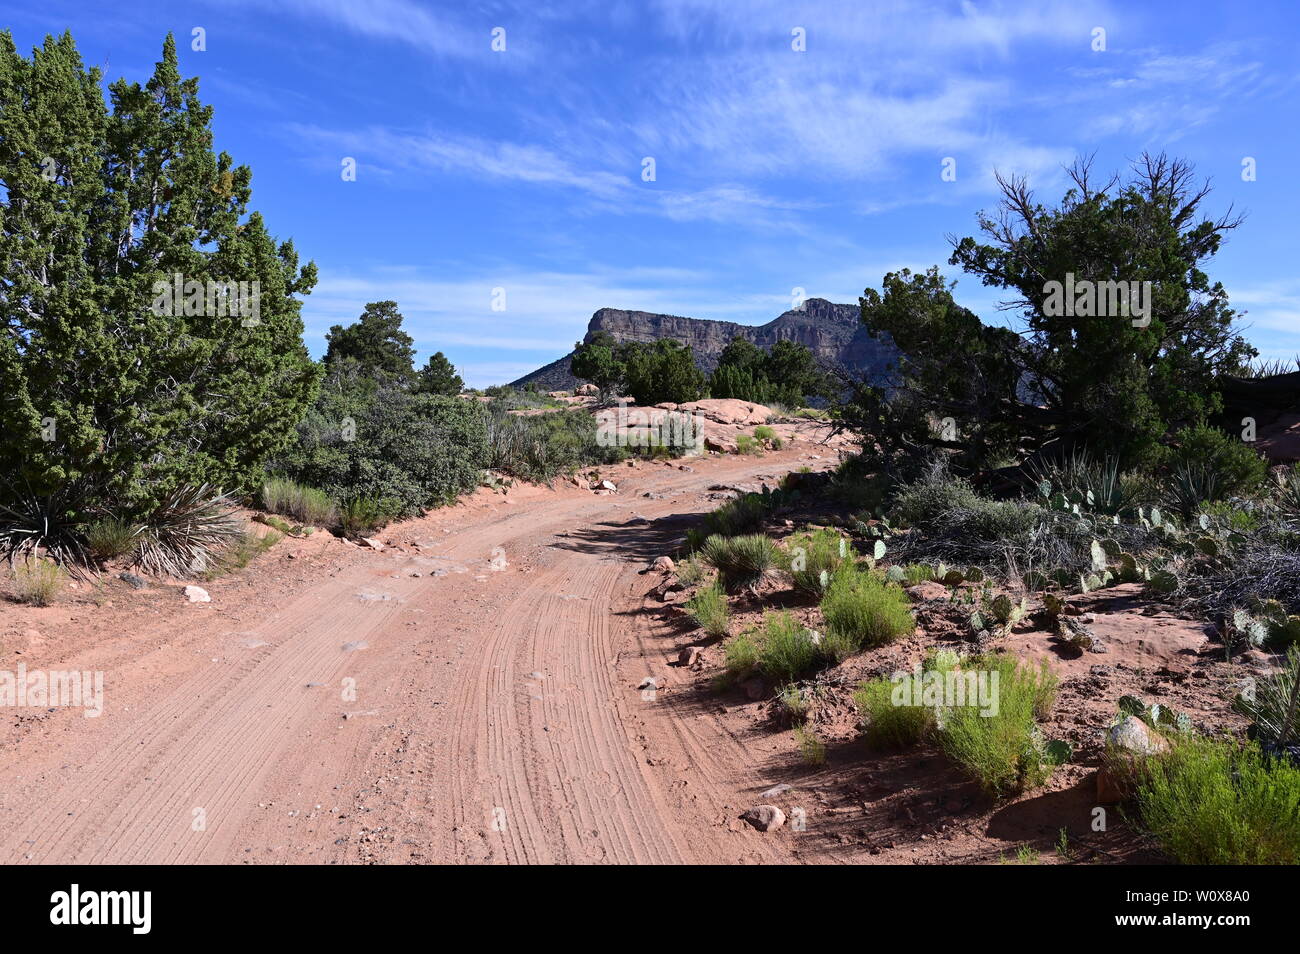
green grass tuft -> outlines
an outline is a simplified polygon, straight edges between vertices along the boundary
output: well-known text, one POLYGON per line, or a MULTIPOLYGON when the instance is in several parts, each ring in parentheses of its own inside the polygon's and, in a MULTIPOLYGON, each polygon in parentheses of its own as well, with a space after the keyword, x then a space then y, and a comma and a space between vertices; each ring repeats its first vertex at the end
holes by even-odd
POLYGON ((706 539, 700 554, 703 561, 717 570, 723 585, 729 592, 744 588, 755 589, 770 572, 776 560, 777 552, 774 542, 763 534, 754 534, 728 538, 714 535, 706 539))
POLYGON ((727 635, 729 629, 730 613, 725 593, 720 585, 716 582, 699 590, 683 605, 699 625, 711 636, 719 637, 727 635))
POLYGON ((42 607, 50 605, 63 578, 63 573, 54 561, 46 558, 30 557, 14 563, 15 597, 20 602, 35 606, 42 607))
POLYGON ((875 574, 861 570, 851 563, 844 563, 833 576, 820 607, 830 633, 844 639, 856 650, 883 645, 914 632, 915 622, 906 593, 900 586, 885 583, 875 574))

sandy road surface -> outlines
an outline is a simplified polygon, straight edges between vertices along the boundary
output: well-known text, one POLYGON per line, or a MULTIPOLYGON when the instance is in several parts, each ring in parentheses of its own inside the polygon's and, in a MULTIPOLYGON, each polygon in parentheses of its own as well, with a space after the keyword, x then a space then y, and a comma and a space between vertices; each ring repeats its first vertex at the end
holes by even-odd
POLYGON ((105 670, 106 712, 96 720, 65 710, 11 723, 0 757, 0 863, 411 863, 656 863, 785 860, 787 848, 736 827, 732 802, 744 761, 739 743, 708 718, 680 718, 671 685, 646 696, 635 687, 652 670, 664 682, 665 623, 644 599, 651 580, 638 572, 685 530, 680 516, 713 508, 708 487, 784 473, 820 453, 824 465, 834 452, 799 441, 787 450, 760 458, 716 457, 692 463, 691 473, 659 462, 619 471, 620 493, 601 497, 575 489, 522 491, 514 504, 484 495, 380 535, 399 546, 376 553, 321 540, 297 556, 298 578, 275 579, 286 541, 228 585, 212 584, 213 603, 190 606, 164 588, 135 594, 127 631, 38 643, 27 665, 105 670))

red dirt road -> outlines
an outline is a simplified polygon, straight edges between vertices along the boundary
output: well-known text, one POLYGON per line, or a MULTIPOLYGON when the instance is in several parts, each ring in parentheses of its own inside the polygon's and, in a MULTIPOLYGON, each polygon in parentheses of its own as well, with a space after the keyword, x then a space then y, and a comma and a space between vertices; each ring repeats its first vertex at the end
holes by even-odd
POLYGON ((802 464, 829 465, 836 452, 802 440, 764 457, 716 457, 690 462, 692 473, 661 462, 617 469, 618 494, 523 488, 505 498, 482 491, 466 502, 383 532, 384 552, 355 548, 319 533, 304 542, 287 540, 231 578, 206 585, 213 602, 188 605, 174 586, 157 583, 137 592, 114 580, 44 610, 0 605, 0 668, 103 670, 106 711, 97 719, 67 708, 0 713, 0 863, 663 863, 791 860, 785 841, 758 836, 735 821, 735 793, 749 770, 742 746, 716 718, 676 711, 664 621, 644 603, 653 579, 639 574, 656 555, 669 552, 688 524, 674 517, 713 509, 709 485, 778 476, 802 464), (644 695, 636 687, 645 675, 658 676, 662 690, 644 695))

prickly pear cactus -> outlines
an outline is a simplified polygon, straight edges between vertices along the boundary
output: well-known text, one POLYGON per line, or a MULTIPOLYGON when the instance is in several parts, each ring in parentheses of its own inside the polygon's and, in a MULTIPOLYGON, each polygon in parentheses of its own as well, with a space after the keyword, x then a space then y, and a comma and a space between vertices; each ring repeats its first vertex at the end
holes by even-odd
POLYGON ((1108 561, 1107 554, 1101 543, 1096 540, 1092 540, 1090 544, 1090 551, 1092 562, 1092 566, 1095 571, 1101 571, 1106 568, 1108 561))
POLYGON ((1159 595, 1166 595, 1178 591, 1180 584, 1178 577, 1171 571, 1162 569, 1152 572, 1148 581, 1148 587, 1155 593, 1159 595))

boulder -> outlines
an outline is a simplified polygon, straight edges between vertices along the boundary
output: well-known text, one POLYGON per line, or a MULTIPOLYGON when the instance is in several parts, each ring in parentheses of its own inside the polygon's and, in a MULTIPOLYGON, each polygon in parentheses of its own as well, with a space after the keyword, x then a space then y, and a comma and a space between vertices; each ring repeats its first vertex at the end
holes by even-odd
POLYGON ((1135 716, 1130 715, 1107 731, 1107 741, 1110 746, 1130 754, 1144 757, 1161 754, 1169 750, 1169 743, 1140 719, 1135 716))
POLYGON ((737 399, 706 399, 673 406, 663 405, 658 406, 681 413, 700 414, 707 420, 722 424, 744 427, 765 424, 774 413, 771 409, 763 405, 737 399))
POLYGON ((703 648, 697 645, 692 645, 681 648, 678 657, 678 664, 685 667, 696 668, 697 664, 701 662, 703 648))
POLYGON ((671 557, 665 555, 661 555, 655 559, 652 565, 653 569, 667 573, 675 572, 675 564, 671 557))
POLYGON ((381 551, 385 549, 385 545, 377 539, 373 538, 361 538, 361 543, 373 550, 377 551, 381 551))
POLYGON ((211 602, 211 598, 207 591, 200 587, 192 585, 186 585, 183 591, 185 598, 191 603, 204 603, 211 602))
POLYGON ((779 807, 772 805, 759 805, 744 812, 740 817, 758 831, 769 832, 776 830, 783 826, 786 818, 784 813, 779 807))
POLYGON ((574 390, 574 394, 582 396, 594 396, 599 394, 599 388, 593 384, 588 383, 577 386, 574 390))

